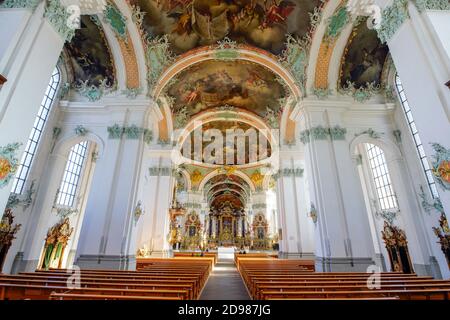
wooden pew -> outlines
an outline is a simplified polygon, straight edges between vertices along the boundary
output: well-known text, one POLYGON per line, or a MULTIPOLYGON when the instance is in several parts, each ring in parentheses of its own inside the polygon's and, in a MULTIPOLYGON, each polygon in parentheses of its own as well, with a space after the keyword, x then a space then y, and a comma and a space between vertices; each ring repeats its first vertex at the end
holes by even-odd
POLYGON ((448 300, 450 296, 450 281, 442 280, 436 280, 429 276, 420 277, 415 274, 406 274, 395 272, 384 272, 377 275, 381 289, 369 289, 369 285, 372 281, 373 273, 355 272, 334 272, 326 273, 307 271, 302 270, 300 260, 290 260, 263 258, 245 258, 237 257, 237 261, 241 275, 251 295, 255 299, 330 299, 391 299, 414 300, 448 300))
POLYGON ((107 299, 115 300, 120 299, 142 299, 146 300, 157 299, 197 299, 212 269, 214 257, 188 258, 182 257, 169 259, 157 258, 148 259, 142 269, 138 271, 127 271, 88 269, 79 270, 77 287, 72 282, 73 270, 60 269, 52 270, 40 270, 30 273, 21 273, 17 275, 0 275, 0 299, 12 300, 17 299, 107 299))

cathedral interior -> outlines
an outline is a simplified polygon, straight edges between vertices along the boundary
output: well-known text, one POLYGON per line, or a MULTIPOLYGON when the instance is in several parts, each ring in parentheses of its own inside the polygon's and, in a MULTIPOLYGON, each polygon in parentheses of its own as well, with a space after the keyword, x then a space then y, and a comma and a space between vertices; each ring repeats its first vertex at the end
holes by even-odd
MULTIPOLYGON (((0 0, 0 204, 4 213, 0 227, 0 272, 10 274, 67 269, 140 270, 147 260, 161 261, 178 256, 220 255, 223 250, 287 261, 285 267, 297 268, 293 261, 304 261, 305 270, 364 273, 373 267, 382 272, 396 272, 446 280, 450 279, 450 231, 446 215, 450 210, 450 5, 449 1, 261 0, 94 0, 92 6, 77 0, 0 0)), ((258 266, 250 261, 235 270, 250 272, 258 266)), ((245 286, 251 277, 243 276, 245 286)))

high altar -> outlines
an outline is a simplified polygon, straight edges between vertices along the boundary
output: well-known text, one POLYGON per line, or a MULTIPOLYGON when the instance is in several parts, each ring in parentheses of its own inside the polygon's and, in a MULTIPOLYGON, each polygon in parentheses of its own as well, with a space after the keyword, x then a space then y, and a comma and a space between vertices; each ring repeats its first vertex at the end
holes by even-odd
POLYGON ((225 205, 220 208, 212 210, 209 214, 207 220, 207 239, 209 248, 214 248, 220 246, 228 247, 231 246, 236 246, 249 245, 249 241, 250 237, 247 217, 242 210, 234 210, 230 205, 225 205))

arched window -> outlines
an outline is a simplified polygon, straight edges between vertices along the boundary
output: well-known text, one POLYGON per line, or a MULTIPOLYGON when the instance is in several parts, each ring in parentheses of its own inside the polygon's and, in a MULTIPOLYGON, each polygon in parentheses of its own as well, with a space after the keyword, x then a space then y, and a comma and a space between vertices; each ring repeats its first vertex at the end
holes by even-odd
POLYGON ((396 73, 395 80, 396 86, 400 101, 402 105, 406 119, 410 129, 418 154, 420 160, 426 177, 429 188, 433 198, 438 198, 439 196, 433 176, 433 174, 428 161, 413 117, 411 108, 410 107, 405 93, 399 76, 396 73))
POLYGON ((47 88, 32 129, 24 152, 16 174, 12 190, 13 193, 20 194, 22 193, 35 155, 49 114, 56 97, 57 90, 61 79, 59 68, 55 68, 52 75, 47 88))
POLYGON ((376 191, 377 198, 378 198, 381 210, 385 210, 394 209, 398 208, 398 204, 391 182, 391 180, 384 153, 381 148, 377 146, 372 144, 366 143, 365 147, 367 154, 367 158, 371 169, 372 177, 373 178, 376 191))
POLYGON ((61 184, 59 190, 56 203, 63 206, 72 207, 75 199, 84 163, 86 158, 87 152, 89 145, 88 141, 84 141, 72 147, 69 155, 61 184))

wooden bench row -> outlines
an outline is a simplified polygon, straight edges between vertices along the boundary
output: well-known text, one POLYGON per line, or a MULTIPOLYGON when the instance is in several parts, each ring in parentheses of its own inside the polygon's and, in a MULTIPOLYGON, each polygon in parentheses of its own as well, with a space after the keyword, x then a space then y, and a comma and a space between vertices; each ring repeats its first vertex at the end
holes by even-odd
POLYGON ((0 275, 0 300, 32 299, 77 300, 131 300, 176 300, 197 299, 212 269, 214 258, 210 257, 206 259, 199 258, 147 259, 139 271, 128 271, 84 269, 77 274, 75 270, 60 269, 52 270, 39 270, 29 273, 21 273, 17 275, 0 275))
POLYGON ((264 258, 254 258, 250 259, 238 257, 239 271, 253 299, 331 299, 335 300, 346 299, 374 299, 433 300, 448 300, 450 296, 450 281, 442 280, 436 280, 431 277, 420 277, 415 274, 406 274, 395 272, 384 272, 379 274, 355 272, 344 273, 340 272, 324 273, 303 270, 304 260, 288 260, 264 258))

